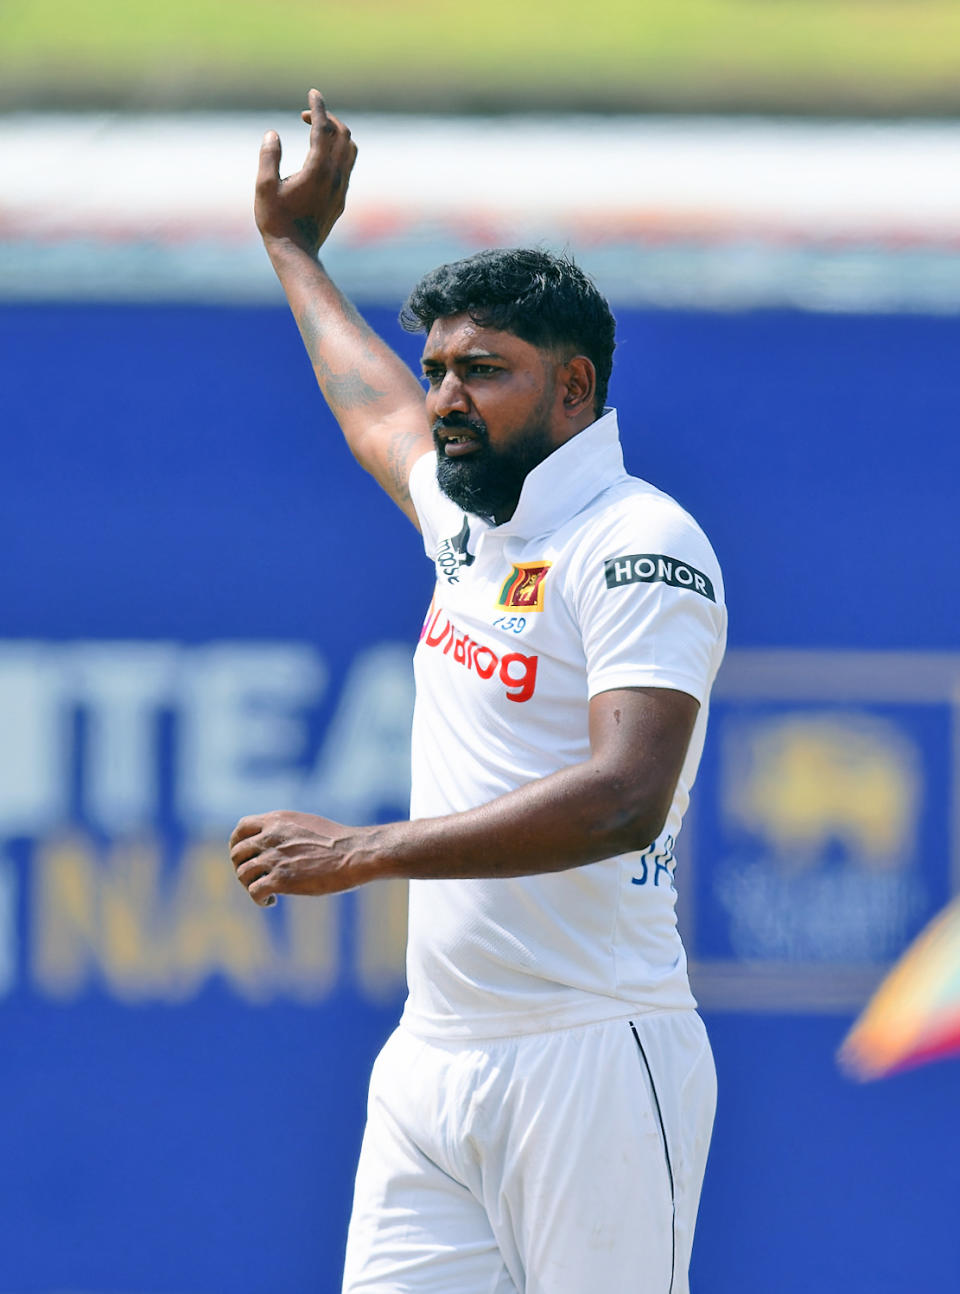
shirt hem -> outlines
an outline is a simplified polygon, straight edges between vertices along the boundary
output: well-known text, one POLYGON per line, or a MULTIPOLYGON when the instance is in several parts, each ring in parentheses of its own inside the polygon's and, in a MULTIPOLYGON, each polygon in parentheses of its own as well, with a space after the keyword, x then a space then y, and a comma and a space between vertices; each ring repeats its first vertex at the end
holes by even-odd
POLYGON ((656 687, 681 691, 693 697, 702 706, 710 690, 710 681, 671 672, 632 669, 607 671, 588 677, 588 695, 590 699, 603 692, 619 688, 656 687))
POLYGON ((666 1004, 622 1000, 612 1001, 605 1007, 592 1003, 589 1010, 581 1003, 578 1008, 518 1016, 496 1028, 478 1020, 476 1027, 468 1027, 461 1019, 455 1026, 423 1024, 423 1019, 404 1010, 399 1022, 400 1027, 417 1038, 434 1041, 485 1041, 556 1032, 642 1015, 696 1011, 698 1006, 692 994, 687 993, 686 1001, 666 1004))

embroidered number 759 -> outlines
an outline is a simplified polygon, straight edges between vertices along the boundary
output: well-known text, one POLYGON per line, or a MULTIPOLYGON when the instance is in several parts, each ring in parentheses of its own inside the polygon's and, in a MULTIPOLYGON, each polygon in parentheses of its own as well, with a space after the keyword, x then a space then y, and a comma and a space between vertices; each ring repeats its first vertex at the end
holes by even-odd
POLYGON ((517 634, 522 633, 526 626, 527 620, 525 616, 520 615, 498 616, 493 622, 493 627, 509 632, 517 634))

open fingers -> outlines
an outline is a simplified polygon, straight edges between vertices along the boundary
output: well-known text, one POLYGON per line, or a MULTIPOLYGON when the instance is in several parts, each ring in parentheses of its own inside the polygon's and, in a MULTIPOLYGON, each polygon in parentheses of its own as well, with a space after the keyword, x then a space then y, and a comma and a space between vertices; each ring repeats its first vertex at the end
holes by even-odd
POLYGON ((265 133, 260 149, 258 169, 256 182, 258 191, 269 191, 279 186, 280 178, 281 142, 278 134, 272 130, 265 133))
POLYGON ((311 127, 309 148, 311 153, 316 153, 323 148, 325 138, 328 142, 331 137, 338 137, 343 140, 350 141, 351 137, 350 129, 334 115, 328 111, 323 97, 319 91, 311 90, 308 96, 310 107, 301 113, 302 120, 311 127))
POLYGON ((311 130, 310 137, 310 151, 317 151, 321 146, 322 137, 337 133, 337 126, 327 112, 325 103, 322 95, 317 89, 311 89, 308 95, 309 110, 311 130))
MULTIPOLYGON (((338 128, 344 133, 349 136, 350 132, 349 128, 345 126, 343 122, 333 114, 326 110, 327 133, 332 133, 333 128, 338 128)), ((311 125, 313 120, 313 116, 310 109, 301 110, 301 119, 306 125, 311 125)))

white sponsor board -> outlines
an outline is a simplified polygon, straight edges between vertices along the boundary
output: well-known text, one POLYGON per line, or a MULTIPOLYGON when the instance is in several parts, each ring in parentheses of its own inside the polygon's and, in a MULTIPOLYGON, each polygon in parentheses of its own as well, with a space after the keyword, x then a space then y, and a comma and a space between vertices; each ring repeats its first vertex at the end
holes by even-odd
MULTIPOLYGON (((572 249, 615 303, 716 308, 775 305, 838 310, 960 310, 960 124, 954 122, 818 123, 742 119, 618 117, 448 119, 360 114, 349 122, 361 149, 345 216, 330 242, 327 263, 349 293, 364 301, 398 301, 426 268, 487 246, 537 243, 572 249)), ((0 119, 0 166, 6 178, 0 204, 0 299, 171 299, 276 300, 279 294, 252 226, 252 183, 260 138, 267 127, 281 130, 285 174, 299 166, 306 135, 293 107, 266 114, 164 116, 12 116, 0 119)))

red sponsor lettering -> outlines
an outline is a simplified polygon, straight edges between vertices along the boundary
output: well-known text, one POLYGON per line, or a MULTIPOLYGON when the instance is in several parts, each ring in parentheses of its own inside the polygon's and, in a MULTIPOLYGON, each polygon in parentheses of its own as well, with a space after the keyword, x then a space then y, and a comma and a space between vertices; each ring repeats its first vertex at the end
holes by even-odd
POLYGON ((536 684, 538 656, 511 652, 499 657, 490 647, 476 643, 469 635, 457 629, 441 608, 434 610, 432 606, 421 632, 421 640, 427 647, 439 649, 457 663, 472 671, 486 681, 496 674, 506 691, 507 699, 519 703, 527 701, 533 696, 536 684))

